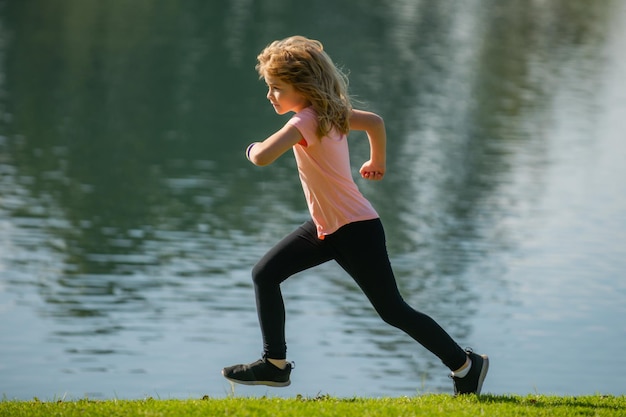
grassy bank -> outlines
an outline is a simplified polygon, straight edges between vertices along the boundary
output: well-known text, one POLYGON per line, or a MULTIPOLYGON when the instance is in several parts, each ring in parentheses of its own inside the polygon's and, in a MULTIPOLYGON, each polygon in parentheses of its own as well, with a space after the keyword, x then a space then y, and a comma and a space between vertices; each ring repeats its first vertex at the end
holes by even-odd
POLYGON ((559 397, 535 395, 529 396, 466 396, 457 398, 447 395, 428 395, 415 397, 371 399, 363 398, 342 399, 325 396, 313 398, 296 397, 291 399, 273 398, 244 398, 168 400, 147 399, 143 400, 119 400, 97 401, 85 399, 74 401, 0 401, 0 416, 18 417, 23 416, 79 416, 83 417, 102 416, 110 417, 115 416, 174 416, 178 417, 195 416, 256 416, 294 416, 317 417, 326 416, 349 417, 382 416, 480 416, 549 416, 553 417, 588 416, 626 416, 626 396, 605 396, 559 397))

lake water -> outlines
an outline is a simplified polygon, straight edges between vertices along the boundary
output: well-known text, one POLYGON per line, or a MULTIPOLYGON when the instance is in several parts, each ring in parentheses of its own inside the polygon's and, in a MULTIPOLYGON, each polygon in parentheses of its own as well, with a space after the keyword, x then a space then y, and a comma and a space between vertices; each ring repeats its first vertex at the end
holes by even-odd
MULTIPOLYGON (((385 117, 389 137, 388 174, 382 183, 357 182, 381 214, 398 283, 408 303, 436 318, 461 344, 490 355, 491 367, 484 393, 625 394, 626 363, 626 3, 620 0, 527 2, 467 1, 411 1, 308 2, 294 7, 292 2, 213 1, 127 2, 3 0, 0 11, 0 394, 11 399, 190 397, 232 395, 230 384, 219 375, 223 366, 256 360, 262 352, 249 269, 270 246, 308 217, 291 155, 287 154, 269 168, 255 168, 242 157, 248 142, 265 138, 287 120, 275 115, 254 70, 255 56, 269 41, 297 33, 322 40, 331 56, 350 72, 352 93, 362 106, 385 117)), ((289 388, 236 387, 234 395, 400 396, 453 391, 443 364, 404 334, 382 323, 348 276, 331 263, 290 278, 284 285, 289 359, 297 362, 289 388)), ((353 135, 351 148, 355 171, 369 152, 363 136, 353 135)))

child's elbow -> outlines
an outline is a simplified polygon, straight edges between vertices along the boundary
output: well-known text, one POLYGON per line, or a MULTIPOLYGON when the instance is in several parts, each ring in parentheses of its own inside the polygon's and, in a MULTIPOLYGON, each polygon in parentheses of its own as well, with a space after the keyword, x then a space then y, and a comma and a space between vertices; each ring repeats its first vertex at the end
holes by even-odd
POLYGON ((363 112, 358 122, 357 130, 364 130, 368 132, 374 132, 384 128, 385 127, 384 123, 384 119, 379 115, 375 113, 371 112, 363 112))
POLYGON ((384 119, 380 115, 373 113, 372 112, 371 121, 372 125, 376 127, 377 128, 384 128, 384 119))

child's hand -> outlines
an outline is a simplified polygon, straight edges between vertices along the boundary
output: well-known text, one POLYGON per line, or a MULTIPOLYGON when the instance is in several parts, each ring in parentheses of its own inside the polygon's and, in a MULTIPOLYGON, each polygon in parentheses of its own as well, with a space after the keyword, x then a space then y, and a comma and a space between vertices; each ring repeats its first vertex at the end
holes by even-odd
POLYGON ((362 178, 370 180, 381 180, 385 173, 385 164, 378 164, 373 162, 370 160, 363 164, 359 172, 362 178))

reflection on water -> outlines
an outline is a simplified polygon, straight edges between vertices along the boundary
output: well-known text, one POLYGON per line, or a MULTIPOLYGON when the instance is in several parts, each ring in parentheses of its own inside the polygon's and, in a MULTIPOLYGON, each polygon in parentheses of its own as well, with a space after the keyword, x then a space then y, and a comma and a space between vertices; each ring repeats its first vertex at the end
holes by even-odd
MULTIPOLYGON (((616 377, 626 371, 623 316, 626 210, 624 178, 626 99, 623 52, 626 45, 626 9, 621 2, 556 1, 527 4, 512 2, 361 2, 346 8, 328 1, 303 5, 296 15, 284 0, 261 5, 250 1, 198 3, 101 3, 66 0, 58 2, 0 2, 0 333, 0 392, 10 398, 70 396, 113 397, 227 395, 230 389, 218 370, 235 361, 254 360, 261 350, 249 269, 268 247, 307 217, 292 157, 286 156, 267 169, 252 168, 241 155, 248 141, 262 139, 283 122, 267 104, 253 68, 255 55, 268 41, 297 32, 321 39, 333 57, 351 71, 351 89, 362 105, 385 116, 389 135, 389 174, 384 183, 358 183, 383 216, 389 247, 401 290, 410 303, 436 317, 459 341, 489 353, 494 363, 484 389, 489 392, 622 393, 616 377), (571 365, 593 351, 597 368, 583 377, 571 365)), ((382 323, 353 283, 335 265, 329 264, 285 282, 289 353, 297 363, 292 386, 280 391, 238 387, 242 395, 401 395, 452 391, 443 365, 404 335, 382 323)), ((356 167, 367 154, 365 139, 356 134, 351 145, 356 167)))

